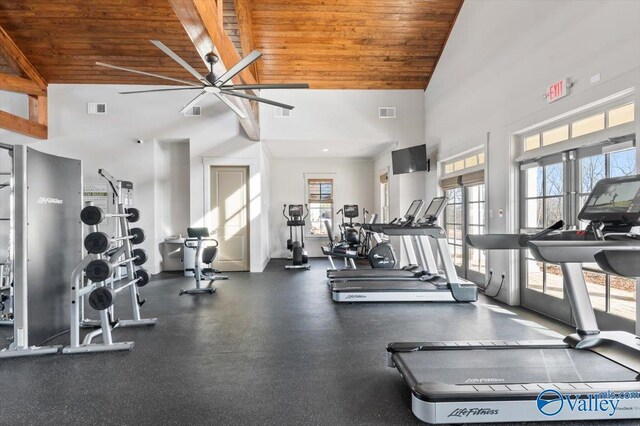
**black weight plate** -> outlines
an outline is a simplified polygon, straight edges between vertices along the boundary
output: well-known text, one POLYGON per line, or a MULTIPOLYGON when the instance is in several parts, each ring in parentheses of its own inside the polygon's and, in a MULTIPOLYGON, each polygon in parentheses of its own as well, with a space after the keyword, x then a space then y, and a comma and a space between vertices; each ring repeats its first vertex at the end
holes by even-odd
POLYGON ((137 266, 142 266, 149 259, 145 250, 140 248, 137 248, 132 251, 133 258, 137 258, 132 262, 137 266))
POLYGON ((132 236, 131 243, 135 245, 142 244, 145 240, 145 234, 143 229, 138 227, 134 227, 136 228, 131 228, 129 232, 130 236, 132 236))
POLYGON ((138 221, 140 218, 140 213, 138 209, 136 208, 130 207, 132 208, 127 208, 125 209, 125 213, 129 215, 127 219, 130 223, 134 223, 138 221))
POLYGON ((94 282, 98 282, 103 281, 109 278, 113 273, 114 269, 111 263, 106 260, 102 259, 95 259, 90 262, 85 269, 85 273, 88 279, 94 282))
POLYGON ((103 286, 105 287, 99 287, 95 289, 90 293, 89 298, 89 303, 92 308, 96 310, 103 310, 107 309, 113 305, 115 301, 116 296, 116 292, 110 287, 103 286))
POLYGON ((137 284, 140 287, 144 287, 149 282, 150 278, 149 274, 146 270, 141 268, 135 271, 135 278, 138 279, 137 284))
POLYGON ((103 211, 100 207, 94 206, 87 206, 82 209, 80 216, 81 221, 87 225, 96 225, 100 223, 104 220, 105 216, 103 211))
POLYGON ((98 254, 105 253, 109 249, 111 240, 107 233, 101 232, 93 232, 88 234, 85 238, 84 242, 84 246, 88 253, 93 254, 98 254))

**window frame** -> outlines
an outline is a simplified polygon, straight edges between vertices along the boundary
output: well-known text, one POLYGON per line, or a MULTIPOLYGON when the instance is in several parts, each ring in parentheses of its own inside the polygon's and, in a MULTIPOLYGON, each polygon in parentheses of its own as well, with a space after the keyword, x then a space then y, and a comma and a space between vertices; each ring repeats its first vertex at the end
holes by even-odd
MULTIPOLYGON (((305 233, 305 237, 313 239, 316 238, 328 238, 328 235, 324 226, 323 222, 318 226, 322 233, 314 233, 313 230, 312 224, 318 221, 312 221, 312 211, 315 210, 314 204, 329 204, 329 207, 318 207, 318 209, 322 211, 324 209, 329 210, 329 217, 330 223, 333 229, 335 223, 334 219, 335 211, 335 189, 336 185, 335 176, 332 174, 305 174, 304 178, 305 192, 305 196, 304 198, 308 209, 309 215, 306 220, 305 233), (324 200, 311 199, 311 183, 326 183, 331 183, 331 190, 328 199, 324 200)), ((322 196, 322 190, 319 195, 322 196)))

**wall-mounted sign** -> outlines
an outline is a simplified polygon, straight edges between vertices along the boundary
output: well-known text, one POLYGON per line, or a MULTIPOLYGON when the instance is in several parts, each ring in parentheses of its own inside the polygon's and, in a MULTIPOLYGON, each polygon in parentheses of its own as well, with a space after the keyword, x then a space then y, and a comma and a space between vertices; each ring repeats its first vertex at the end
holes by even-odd
POLYGON ((101 208, 106 212, 108 212, 108 194, 109 196, 108 187, 106 184, 84 184, 84 202, 91 201, 97 206, 101 208))
POLYGON ((547 103, 551 103, 555 101, 568 95, 568 90, 572 85, 569 78, 565 78, 563 79, 551 84, 547 89, 545 98, 546 96, 547 103))

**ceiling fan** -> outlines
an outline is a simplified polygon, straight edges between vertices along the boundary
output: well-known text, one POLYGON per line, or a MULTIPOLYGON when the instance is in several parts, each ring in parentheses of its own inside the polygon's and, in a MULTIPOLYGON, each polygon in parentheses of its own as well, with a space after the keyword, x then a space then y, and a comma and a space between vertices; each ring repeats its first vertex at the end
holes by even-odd
POLYGON ((199 94, 181 109, 179 113, 184 113, 210 94, 214 95, 224 103, 241 118, 246 118, 245 114, 225 96, 233 96, 264 103, 291 110, 293 106, 242 92, 248 90, 273 89, 302 89, 309 88, 309 84, 303 83, 279 84, 248 84, 239 85, 227 84, 231 79, 262 56, 257 50, 252 52, 219 77, 213 73, 213 67, 219 60, 218 56, 213 52, 208 53, 204 59, 209 65, 210 72, 205 76, 201 74, 184 60, 160 41, 151 39, 152 43, 198 79, 199 84, 183 80, 151 73, 108 64, 96 61, 96 65, 113 69, 149 76, 181 83, 185 85, 180 87, 120 92, 120 94, 131 94, 155 92, 189 90, 200 90, 199 94))

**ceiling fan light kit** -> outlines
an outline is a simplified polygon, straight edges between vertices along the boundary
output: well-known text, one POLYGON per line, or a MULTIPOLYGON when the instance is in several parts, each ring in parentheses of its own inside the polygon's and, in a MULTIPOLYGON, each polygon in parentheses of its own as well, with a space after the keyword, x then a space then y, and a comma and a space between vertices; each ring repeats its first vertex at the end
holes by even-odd
POLYGON ((160 41, 151 39, 152 43, 195 77, 199 83, 195 83, 183 80, 100 62, 96 62, 96 65, 116 70, 135 73, 175 82, 182 83, 182 86, 167 88, 118 92, 126 95, 130 94, 190 90, 200 90, 197 96, 181 108, 180 113, 190 110, 210 94, 214 95, 242 119, 247 117, 227 96, 251 100, 291 110, 294 106, 274 101, 243 92, 247 90, 278 89, 304 89, 309 87, 307 83, 275 84, 227 84, 238 74, 262 56, 261 52, 253 51, 219 77, 213 71, 213 67, 219 60, 218 55, 211 51, 203 57, 209 66, 209 72, 205 77, 160 41))

